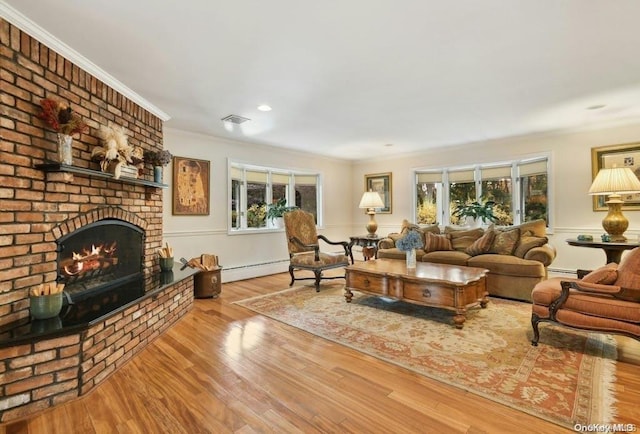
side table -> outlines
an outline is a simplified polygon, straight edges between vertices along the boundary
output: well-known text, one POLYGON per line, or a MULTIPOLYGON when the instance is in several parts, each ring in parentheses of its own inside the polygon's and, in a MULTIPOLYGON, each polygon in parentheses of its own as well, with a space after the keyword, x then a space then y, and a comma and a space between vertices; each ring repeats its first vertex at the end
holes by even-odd
POLYGON ((640 243, 634 242, 612 242, 590 241, 585 241, 574 239, 567 239, 566 242, 572 246, 594 248, 599 248, 605 251, 606 257, 606 264, 613 262, 620 264, 622 253, 626 250, 630 250, 637 247, 640 247, 640 243))
POLYGON ((378 243, 382 238, 378 236, 363 235, 361 236, 350 236, 350 245, 353 246, 355 245, 363 248, 362 252, 365 261, 372 258, 377 258, 377 247, 378 243))

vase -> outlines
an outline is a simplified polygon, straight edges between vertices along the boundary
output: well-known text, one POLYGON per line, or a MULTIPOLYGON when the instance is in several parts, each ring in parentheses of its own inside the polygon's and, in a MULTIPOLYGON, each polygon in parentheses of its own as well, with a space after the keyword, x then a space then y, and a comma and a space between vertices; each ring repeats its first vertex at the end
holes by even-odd
POLYGON ((407 269, 415 269, 416 267, 416 251, 415 249, 411 249, 406 252, 406 265, 407 269))
POLYGON ((73 138, 69 135, 58 133, 57 137, 58 141, 58 162, 62 164, 69 165, 73 165, 72 152, 72 144, 73 138))
POLYGON ((158 183, 162 183, 163 179, 163 167, 161 166, 154 166, 154 182, 158 183))

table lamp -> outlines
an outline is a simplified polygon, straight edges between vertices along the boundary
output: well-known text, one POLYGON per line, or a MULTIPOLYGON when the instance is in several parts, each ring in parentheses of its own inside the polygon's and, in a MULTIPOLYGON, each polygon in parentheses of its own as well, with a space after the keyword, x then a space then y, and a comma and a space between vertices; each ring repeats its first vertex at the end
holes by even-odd
POLYGON ((368 209, 367 214, 369 214, 370 219, 366 227, 369 236, 373 237, 376 236, 376 232, 378 226, 375 220, 375 208, 382 208, 385 206, 383 201, 379 193, 370 190, 370 191, 364 193, 359 204, 359 208, 363 208, 368 209))
POLYGON ((607 234, 609 234, 611 242, 625 242, 626 238, 623 234, 628 227, 628 220, 622 213, 622 205, 624 202, 621 198, 621 194, 627 194, 640 192, 640 180, 629 167, 616 167, 600 169, 589 190, 589 195, 608 195, 608 200, 605 202, 608 206, 608 213, 602 221, 602 225, 607 234))

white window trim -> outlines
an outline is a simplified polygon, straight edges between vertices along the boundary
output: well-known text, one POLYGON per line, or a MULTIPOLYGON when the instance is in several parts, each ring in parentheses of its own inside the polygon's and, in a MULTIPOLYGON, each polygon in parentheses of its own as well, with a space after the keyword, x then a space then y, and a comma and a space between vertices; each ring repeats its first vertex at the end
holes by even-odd
MULTIPOLYGON (((480 177, 481 169, 500 166, 511 166, 512 192, 512 201, 514 212, 514 225, 521 224, 522 212, 520 208, 520 179, 518 171, 518 164, 546 159, 547 163, 547 234, 553 234, 553 197, 554 199, 552 160, 551 153, 546 152, 519 157, 520 158, 496 162, 479 163, 471 165, 467 164, 458 166, 432 168, 414 168, 412 175, 411 191, 412 203, 412 218, 415 223, 417 220, 417 182, 419 174, 424 173, 441 173, 443 186, 449 186, 449 172, 465 170, 475 170, 476 197, 480 197, 481 180, 480 177)), ((449 216, 446 210, 450 200, 450 195, 449 188, 443 188, 441 203, 437 203, 441 218, 438 225, 445 226, 450 224, 449 216)))
MULTIPOLYGON (((266 193, 268 197, 272 197, 272 174, 275 173, 289 176, 289 184, 287 188, 287 198, 295 198, 295 192, 294 175, 317 176, 316 195, 317 228, 322 228, 323 224, 323 174, 320 172, 287 168, 264 166, 258 165, 237 160, 227 159, 227 182, 228 186, 227 191, 228 196, 227 205, 227 234, 232 235, 284 232, 284 228, 273 227, 273 223, 267 220, 267 226, 259 228, 248 228, 246 211, 247 201, 247 190, 245 185, 241 190, 241 204, 243 208, 242 213, 239 217, 241 220, 241 228, 234 228, 232 225, 232 212, 231 214, 233 192, 232 191, 232 168, 241 169, 244 173, 247 171, 266 171, 268 175, 267 191, 266 193)), ((243 175, 243 183, 246 183, 246 176, 243 175)))

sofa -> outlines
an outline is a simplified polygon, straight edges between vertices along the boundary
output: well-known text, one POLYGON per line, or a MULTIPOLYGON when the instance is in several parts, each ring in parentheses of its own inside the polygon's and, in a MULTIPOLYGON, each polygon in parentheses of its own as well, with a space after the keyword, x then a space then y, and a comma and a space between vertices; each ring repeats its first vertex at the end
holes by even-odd
POLYGON ((437 225, 419 226, 404 220, 400 232, 391 233, 378 242, 377 258, 405 260, 405 252, 396 248, 396 242, 412 229, 422 234, 424 248, 416 250, 417 261, 485 268, 489 270, 487 277, 487 289, 490 295, 526 301, 531 301, 531 292, 535 285, 547 278, 547 268, 555 258, 556 254, 555 248, 549 244, 546 235, 546 224, 543 219, 524 223, 520 225, 500 227, 492 225, 487 228, 475 228, 447 226, 442 229, 437 225))

